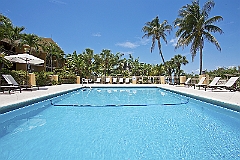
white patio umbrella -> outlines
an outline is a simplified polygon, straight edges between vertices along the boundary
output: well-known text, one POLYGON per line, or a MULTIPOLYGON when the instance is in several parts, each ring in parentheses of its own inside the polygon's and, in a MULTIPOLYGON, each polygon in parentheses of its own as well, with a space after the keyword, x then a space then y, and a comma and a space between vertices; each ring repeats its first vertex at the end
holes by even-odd
MULTIPOLYGON (((3 57, 5 58, 12 62, 19 63, 24 63, 26 64, 26 68, 28 65, 29 64, 35 64, 33 65, 44 63, 44 60, 41 59, 32 55, 26 53, 24 54, 20 54, 7 56, 3 57)), ((26 69, 26 83, 27 81, 27 75, 28 69, 27 67, 26 69)))
POLYGON ((32 55, 26 54, 19 54, 15 55, 12 55, 3 57, 5 58, 12 62, 20 63, 31 64, 39 64, 44 63, 44 60, 41 59, 32 55))

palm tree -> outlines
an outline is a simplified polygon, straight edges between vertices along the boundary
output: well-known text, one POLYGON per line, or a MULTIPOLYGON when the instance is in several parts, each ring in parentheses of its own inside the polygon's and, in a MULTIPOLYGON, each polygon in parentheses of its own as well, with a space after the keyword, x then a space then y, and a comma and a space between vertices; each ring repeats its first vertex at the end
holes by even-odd
POLYGON ((145 33, 143 37, 141 38, 148 37, 146 38, 152 37, 152 41, 151 52, 152 54, 153 48, 154 50, 156 39, 158 44, 159 53, 162 59, 163 63, 165 63, 165 62, 161 49, 161 44, 160 39, 162 38, 167 44, 167 41, 166 36, 167 36, 165 32, 169 32, 172 30, 172 26, 167 24, 169 23, 165 20, 160 24, 158 16, 151 21, 152 22, 147 22, 145 26, 142 29, 143 32, 145 33))
POLYGON ((14 27, 11 25, 9 26, 5 29, 5 37, 6 39, 9 44, 10 45, 11 45, 10 51, 13 51, 13 48, 19 46, 20 42, 21 37, 22 39, 22 35, 21 32, 26 28, 22 27, 14 27))
POLYGON ((176 47, 176 48, 188 46, 190 43, 191 45, 191 49, 190 49, 192 56, 192 62, 198 50, 200 53, 200 74, 202 74, 202 53, 204 44, 204 40, 206 40, 212 43, 216 46, 217 50, 221 51, 221 48, 219 43, 215 37, 210 33, 213 32, 218 32, 221 34, 223 33, 222 29, 212 23, 218 22, 223 20, 224 19, 220 16, 216 16, 209 18, 209 14, 211 10, 214 6, 215 4, 213 0, 208 0, 204 5, 202 9, 200 9, 199 2, 198 0, 194 0, 191 5, 187 4, 187 5, 182 7, 179 11, 179 17, 174 21, 174 25, 179 28, 176 33, 176 36, 179 37, 176 47))
POLYGON ((176 55, 172 58, 171 59, 176 66, 175 72, 179 79, 181 72, 181 66, 182 64, 185 65, 188 63, 188 59, 187 61, 186 56, 183 56, 179 54, 177 55, 176 55))
POLYGON ((172 59, 170 60, 165 62, 164 67, 166 74, 167 76, 168 74, 168 80, 170 84, 172 80, 172 74, 174 71, 176 67, 176 66, 172 59))
POLYGON ((92 71, 93 65, 92 63, 94 55, 94 51, 91 49, 87 48, 87 50, 86 48, 82 55, 82 58, 84 62, 84 69, 85 77, 89 77, 88 78, 92 75, 92 71))
POLYGON ((103 75, 103 73, 101 69, 102 60, 99 54, 94 54, 93 57, 94 60, 92 66, 93 68, 92 72, 93 70, 94 75, 101 76, 99 75, 103 75))
MULTIPOLYGON (((46 63, 48 67, 51 66, 50 69, 51 67, 51 73, 53 70, 53 58, 54 56, 57 63, 62 60, 63 60, 64 53, 61 49, 56 43, 49 41, 44 41, 43 39, 43 44, 41 46, 43 50, 44 51, 45 51, 47 55, 46 58, 46 63)), ((57 66, 56 64, 55 66, 57 66)))
POLYGON ((102 64, 102 68, 104 71, 104 76, 109 76, 111 72, 112 67, 113 69, 114 56, 112 52, 111 54, 111 51, 107 49, 103 49, 101 53, 100 54, 101 58, 103 62, 102 64))
POLYGON ((6 30, 10 27, 12 27, 12 23, 10 19, 5 16, 1 14, 0 15, 0 40, 4 39, 6 35, 6 30))
POLYGON ((118 72, 121 72, 123 65, 122 67, 122 63, 125 61, 121 59, 124 54, 119 52, 115 54, 112 59, 112 68, 113 70, 112 75, 116 75, 120 73, 118 72))
POLYGON ((164 74, 164 65, 162 64, 158 65, 160 64, 155 64, 157 65, 153 65, 153 69, 152 74, 154 76, 159 76, 164 74))
POLYGON ((39 48, 42 46, 40 42, 41 42, 41 40, 37 35, 33 34, 24 34, 22 38, 22 42, 21 45, 28 45, 29 47, 29 54, 33 54, 33 50, 35 52, 39 52, 39 48))

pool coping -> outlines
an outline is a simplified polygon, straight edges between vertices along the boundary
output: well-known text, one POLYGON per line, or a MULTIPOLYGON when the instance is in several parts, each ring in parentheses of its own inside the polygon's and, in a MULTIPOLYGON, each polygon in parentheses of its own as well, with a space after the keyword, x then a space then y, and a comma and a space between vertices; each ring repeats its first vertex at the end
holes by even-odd
POLYGON ((56 93, 55 93, 48 95, 41 96, 41 97, 28 100, 20 102, 13 104, 8 105, 0 107, 0 114, 1 114, 11 111, 21 108, 22 108, 28 105, 49 99, 54 97, 68 93, 74 91, 78 90, 84 87, 82 87, 81 85, 81 87, 68 90, 63 91, 56 93))
POLYGON ((225 108, 230 109, 234 111, 240 112, 240 106, 235 104, 231 104, 226 102, 221 102, 221 101, 208 98, 204 97, 198 96, 191 94, 183 92, 170 89, 168 89, 160 86, 158 87, 164 90, 172 92, 183 95, 188 97, 193 98, 197 100, 203 101, 204 102, 211 103, 211 104, 219 106, 225 108))

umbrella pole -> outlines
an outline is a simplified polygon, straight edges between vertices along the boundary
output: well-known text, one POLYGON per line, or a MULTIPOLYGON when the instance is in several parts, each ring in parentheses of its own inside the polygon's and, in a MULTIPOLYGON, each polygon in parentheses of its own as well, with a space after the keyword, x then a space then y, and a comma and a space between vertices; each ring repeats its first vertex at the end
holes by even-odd
POLYGON ((28 85, 27 72, 28 74, 28 64, 26 59, 26 85, 28 85))

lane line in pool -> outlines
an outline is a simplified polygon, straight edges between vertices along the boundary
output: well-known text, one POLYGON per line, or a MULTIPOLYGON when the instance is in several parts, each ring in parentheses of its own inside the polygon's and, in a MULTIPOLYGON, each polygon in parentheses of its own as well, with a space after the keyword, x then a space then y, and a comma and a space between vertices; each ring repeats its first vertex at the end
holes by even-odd
POLYGON ((186 102, 176 103, 171 103, 155 104, 114 104, 98 105, 82 104, 53 104, 52 100, 50 100, 51 104, 51 105, 56 106, 67 106, 82 107, 124 107, 139 106, 150 106, 163 105, 167 106, 176 105, 181 105, 189 103, 189 99, 188 98, 186 102))

